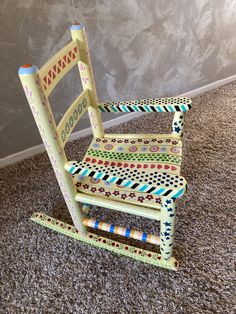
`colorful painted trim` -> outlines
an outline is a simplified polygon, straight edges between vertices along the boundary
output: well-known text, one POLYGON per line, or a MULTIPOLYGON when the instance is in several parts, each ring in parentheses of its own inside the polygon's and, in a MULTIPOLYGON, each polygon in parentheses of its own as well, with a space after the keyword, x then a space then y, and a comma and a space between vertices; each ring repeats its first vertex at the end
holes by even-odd
POLYGON ((164 145, 165 146, 172 145, 180 147, 182 147, 182 141, 178 139, 176 139, 172 137, 160 137, 158 138, 154 138, 150 139, 144 138, 128 138, 130 139, 124 138, 94 138, 93 142, 91 143, 105 143, 114 145, 117 144, 121 144, 123 145, 128 144, 145 145, 153 145, 154 143, 160 146, 164 145))
POLYGON ((130 101, 113 102, 101 103, 99 104, 99 108, 101 112, 116 112, 114 113, 123 112, 186 112, 192 107, 192 101, 188 98, 185 97, 181 98, 163 98, 149 99, 130 101))
POLYGON ((79 231, 75 227, 60 221, 41 213, 36 212, 32 216, 31 220, 41 225, 51 229, 65 235, 84 242, 94 246, 108 250, 118 254, 124 255, 139 261, 172 270, 178 270, 179 265, 175 258, 171 257, 167 261, 163 259, 160 254, 142 249, 112 240, 92 233, 88 233, 86 237, 83 237, 79 231))
POLYGON ((151 145, 130 145, 124 144, 120 145, 107 143, 106 144, 102 143, 99 143, 95 142, 90 145, 90 148, 94 150, 106 151, 113 152, 132 153, 136 154, 141 153, 155 154, 153 153, 164 154, 172 155, 177 156, 175 155, 181 156, 182 154, 182 149, 181 147, 168 145, 169 146, 160 145, 160 146, 155 144, 151 145))
POLYGON ((57 127, 58 134, 60 135, 61 143, 64 144, 67 140, 80 119, 87 110, 89 105, 90 104, 89 99, 88 91, 84 91, 84 92, 77 97, 77 98, 69 108, 61 120, 58 126, 57 127))
POLYGON ((69 162, 71 166, 77 167, 81 167, 81 165, 86 168, 96 171, 105 172, 110 175, 116 175, 121 178, 125 178, 136 182, 142 184, 142 183, 151 185, 155 185, 159 186, 161 185, 165 185, 165 187, 172 187, 175 189, 184 187, 183 179, 179 176, 174 174, 163 172, 159 172, 158 169, 144 169, 140 170, 132 168, 131 166, 126 168, 117 167, 99 164, 92 164, 88 162, 69 162))
POLYGON ((46 92, 48 88, 49 88, 53 81, 55 81, 58 77, 62 78, 64 74, 65 73, 73 66, 78 62, 80 56, 77 42, 75 41, 76 42, 72 42, 66 46, 59 52, 53 57, 53 59, 48 61, 48 62, 50 66, 49 70, 47 67, 47 62, 46 65, 41 69, 40 70, 40 77, 43 87, 46 92))
POLYGON ((38 69, 35 65, 28 64, 24 64, 26 65, 23 65, 19 68, 18 73, 20 75, 27 75, 37 73, 38 69))
POLYGON ((86 218, 83 220, 83 224, 88 227, 90 227, 108 232, 115 234, 117 234, 125 237, 130 238, 149 243, 151 243, 156 245, 160 245, 160 237, 140 231, 134 230, 136 229, 131 229, 119 226, 113 224, 109 224, 104 222, 92 219, 86 218))
POLYGON ((65 168, 70 174, 75 175, 87 176, 113 183, 136 190, 136 191, 154 194, 162 196, 167 196, 173 198, 177 198, 183 195, 185 191, 186 187, 186 180, 182 177, 178 175, 174 176, 170 174, 162 173, 157 173, 158 182, 154 184, 150 184, 150 182, 144 184, 137 179, 133 180, 133 178, 126 179, 127 176, 122 172, 115 172, 112 176, 106 167, 101 167, 98 171, 92 164, 81 162, 75 162, 69 162, 65 164, 65 168))
POLYGON ((77 192, 83 192, 87 194, 96 195, 102 197, 124 202, 135 204, 141 204, 146 206, 154 204, 157 206, 161 204, 161 198, 156 196, 152 194, 136 192, 115 184, 116 188, 111 188, 114 184, 102 180, 88 177, 83 177, 79 176, 75 178, 75 187, 77 188, 77 192))
POLYGON ((84 25, 81 23, 77 23, 79 24, 74 24, 70 27, 70 31, 72 31, 77 30, 75 31, 80 30, 84 29, 84 25))
POLYGON ((149 154, 151 153, 135 153, 137 154, 130 153, 114 152, 89 149, 86 156, 89 157, 93 156, 110 160, 132 161, 137 161, 137 162, 141 161, 145 163, 148 162, 164 162, 179 165, 181 164, 181 157, 179 156, 171 155, 164 153, 163 154, 155 153, 149 154))
POLYGON ((139 169, 140 171, 143 169, 158 169, 158 171, 162 171, 175 173, 179 173, 180 169, 180 167, 179 166, 171 165, 163 163, 129 163, 117 161, 112 161, 105 159, 97 159, 93 157, 88 157, 88 156, 84 158, 85 163, 86 162, 90 162, 94 164, 104 165, 107 167, 112 166, 110 167, 128 168, 135 169, 139 169))

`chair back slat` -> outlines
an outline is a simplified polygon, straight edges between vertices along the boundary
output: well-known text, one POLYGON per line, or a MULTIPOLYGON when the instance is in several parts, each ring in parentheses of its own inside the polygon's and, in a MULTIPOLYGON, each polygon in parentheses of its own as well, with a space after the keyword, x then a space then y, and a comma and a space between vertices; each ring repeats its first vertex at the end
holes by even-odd
POLYGON ((57 127, 57 133, 59 136, 61 144, 64 147, 70 135, 75 127, 90 105, 90 101, 89 94, 88 90, 86 90, 81 93, 71 105, 64 115, 57 127))
POLYGON ((49 96, 54 88, 73 66, 77 64, 80 59, 80 54, 79 49, 78 40, 75 39, 68 44, 50 59, 39 71, 39 75, 46 97, 49 96))

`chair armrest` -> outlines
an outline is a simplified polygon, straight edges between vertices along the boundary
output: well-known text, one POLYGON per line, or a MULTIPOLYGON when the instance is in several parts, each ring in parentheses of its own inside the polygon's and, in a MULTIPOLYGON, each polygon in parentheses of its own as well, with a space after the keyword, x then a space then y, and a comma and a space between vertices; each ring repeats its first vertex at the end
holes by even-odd
POLYGON ((65 164, 65 169, 73 176, 79 175, 82 176, 87 176, 103 180, 108 182, 117 184, 140 192, 153 194, 173 198, 175 199, 183 195, 186 191, 187 183, 184 177, 176 175, 169 174, 167 181, 166 173, 160 173, 161 179, 164 183, 157 186, 157 184, 148 184, 137 181, 131 178, 126 179, 125 175, 121 173, 118 178, 117 173, 110 174, 104 166, 100 166, 99 169, 92 164, 89 164, 85 162, 70 161, 65 164), (173 184, 170 184, 170 180, 173 180, 173 184))
POLYGON ((113 112, 117 113, 122 112, 174 112, 172 113, 179 112, 186 112, 192 107, 192 102, 190 98, 182 97, 175 98, 162 98, 148 99, 129 101, 113 102, 99 103, 99 110, 102 112, 113 112))

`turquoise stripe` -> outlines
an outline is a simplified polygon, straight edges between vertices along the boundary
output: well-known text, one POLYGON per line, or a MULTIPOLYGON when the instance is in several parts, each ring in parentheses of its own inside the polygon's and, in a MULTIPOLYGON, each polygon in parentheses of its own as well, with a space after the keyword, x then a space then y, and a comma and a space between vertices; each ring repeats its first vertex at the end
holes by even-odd
POLYGON ((146 105, 144 106, 147 112, 151 112, 153 111, 149 108, 150 107, 146 105))
POLYGON ((148 186, 149 185, 144 185, 143 187, 138 190, 140 191, 144 191, 148 186))
POLYGON ((102 173, 97 173, 99 174, 95 177, 98 179, 104 174, 102 173))
POLYGON ((166 190, 164 189, 166 188, 161 188, 156 192, 153 194, 158 194, 159 195, 166 190))
POLYGON ((139 112, 139 108, 135 105, 133 105, 132 108, 137 112, 139 112))
POLYGON ((107 112, 106 111, 103 106, 99 106, 99 110, 103 112, 107 112))
POLYGON ((186 106, 182 104, 183 105, 180 105, 181 108, 183 112, 186 112, 187 110, 186 106))
POLYGON ((157 107, 158 112, 163 112, 163 111, 162 107, 158 106, 157 107))
POLYGON ((75 168, 73 165, 69 170, 69 173, 73 173, 73 172, 75 168))
POLYGON ((123 187, 128 187, 132 182, 133 181, 129 181, 123 185, 125 186, 123 187))
POLYGON ((168 105, 168 107, 171 112, 175 112, 175 111, 171 105, 168 105))
POLYGON ((177 192, 174 196, 171 197, 173 198, 178 198, 179 197, 184 193, 185 189, 181 189, 181 190, 177 192))
POLYGON ((121 106, 123 111, 126 112, 130 112, 126 106, 124 105, 122 106, 121 106))
POLYGON ((88 170, 86 168, 81 174, 82 176, 87 174, 88 170))
POLYGON ((115 177, 113 177, 109 182, 113 183, 117 178, 115 177))
POLYGON ((111 106, 111 108, 112 108, 114 112, 118 112, 118 111, 115 106, 111 106))

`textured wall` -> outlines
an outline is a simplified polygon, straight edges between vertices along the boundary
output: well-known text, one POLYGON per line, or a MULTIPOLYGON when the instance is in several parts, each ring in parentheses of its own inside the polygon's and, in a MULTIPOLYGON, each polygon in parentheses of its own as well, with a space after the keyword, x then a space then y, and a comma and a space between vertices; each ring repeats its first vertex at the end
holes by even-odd
MULTIPOLYGON (((0 103, 0 143, 1 151, 0 158, 41 143, 39 136, 18 79, 17 72, 19 66, 24 63, 32 63, 40 67, 46 60, 70 39, 68 28, 74 20, 82 21, 86 26, 91 52, 98 92, 100 100, 121 99, 174 95, 197 88, 236 73, 236 40, 235 36, 236 22, 236 0, 174 0, 170 1, 148 0, 96 0, 63 0, 0 0, 0 86, 1 90, 0 103)), ((68 106, 80 91, 80 82, 74 79, 79 73, 75 70, 69 74, 53 95, 51 100, 57 119, 62 116, 68 106)), ((88 127, 88 121, 83 119, 81 128, 88 127)), ((109 119, 114 116, 109 115, 104 118, 109 119)))

